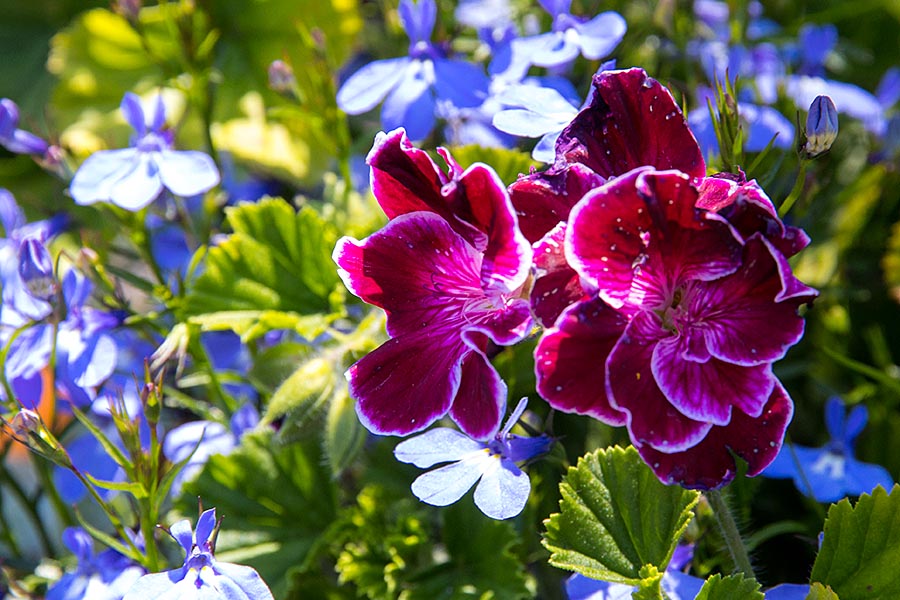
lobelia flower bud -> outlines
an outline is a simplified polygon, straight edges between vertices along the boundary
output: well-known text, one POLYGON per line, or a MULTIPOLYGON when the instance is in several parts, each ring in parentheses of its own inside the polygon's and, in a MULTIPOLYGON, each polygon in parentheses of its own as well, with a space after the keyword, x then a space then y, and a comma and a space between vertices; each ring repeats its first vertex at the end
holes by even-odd
POLYGON ((51 301, 57 294, 59 285, 54 275, 52 260, 49 253, 43 243, 34 237, 25 240, 19 251, 19 257, 18 272, 28 292, 38 300, 51 301))
POLYGON ((815 157, 829 150, 838 135, 838 116, 836 107, 830 97, 823 95, 816 97, 810 106, 806 123, 806 143, 804 149, 809 158, 815 157))
POLYGON ((47 429, 38 413, 32 410, 23 408, 15 415, 9 424, 10 428, 18 441, 28 446, 31 450, 57 465, 67 469, 72 468, 72 464, 68 454, 52 433, 47 429))
POLYGON ((18 154, 44 155, 48 149, 48 145, 46 141, 31 133, 18 128, 19 120, 19 114, 18 107, 15 102, 7 98, 2 98, 0 102, 0 146, 4 147, 11 152, 18 154))
POLYGON ((274 91, 283 94, 292 94, 296 85, 296 81, 293 69, 289 64, 282 60, 275 60, 268 66, 268 75, 269 87, 274 91))

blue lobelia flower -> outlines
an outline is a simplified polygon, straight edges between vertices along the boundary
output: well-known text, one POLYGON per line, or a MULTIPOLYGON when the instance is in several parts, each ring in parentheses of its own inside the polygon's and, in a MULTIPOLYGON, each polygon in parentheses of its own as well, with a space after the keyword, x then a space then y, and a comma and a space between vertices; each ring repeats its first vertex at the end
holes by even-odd
POLYGON ((213 540, 217 527, 214 508, 200 514, 195 532, 187 519, 171 525, 170 533, 184 548, 186 555, 183 567, 165 572, 145 575, 125 594, 123 600, 273 600, 273 595, 258 573, 250 567, 217 561, 214 556, 213 540))
POLYGON ((19 118, 18 106, 11 99, 3 98, 0 102, 0 145, 9 151, 18 154, 44 155, 49 149, 48 143, 34 134, 18 128, 19 118))
POLYGON ((85 205, 103 201, 109 201, 126 210, 136 211, 148 205, 160 195, 164 188, 177 196, 190 197, 207 191, 219 183, 219 173, 212 159, 200 151, 173 151, 173 133, 165 128, 165 108, 161 96, 157 97, 154 111, 147 122, 139 97, 131 93, 126 93, 120 106, 126 119, 135 131, 129 148, 94 152, 80 167, 72 180, 70 191, 77 204, 85 205))
POLYGON ((476 506, 487 516, 494 519, 506 519, 516 516, 523 510, 530 492, 530 479, 516 464, 547 452, 554 441, 549 436, 543 435, 532 438, 515 435, 509 433, 524 411, 528 399, 523 398, 495 438, 488 442, 476 441, 451 428, 436 428, 400 443, 393 451, 397 459, 421 468, 427 468, 442 462, 452 463, 423 474, 412 483, 412 492, 423 502, 437 506, 446 506, 457 501, 478 481, 474 496, 476 506))
POLYGON ((568 64, 580 54, 590 60, 597 60, 606 56, 617 46, 624 36, 627 29, 626 21, 619 13, 612 11, 603 12, 589 20, 570 15, 571 0, 539 0, 540 4, 553 18, 552 31, 522 40, 532 64, 544 67, 555 67, 568 64))
POLYGON ((480 67, 466 62, 447 58, 444 50, 429 42, 438 12, 434 0, 401 0, 399 7, 400 20, 410 40, 408 56, 371 62, 357 71, 344 82, 337 94, 337 104, 346 113, 356 115, 372 109, 384 99, 381 114, 382 128, 389 131, 403 126, 411 140, 421 140, 428 136, 435 124, 435 111, 439 103, 448 103, 457 108, 473 108, 482 104, 488 93, 488 78, 480 67))
POLYGON ((824 447, 812 448, 786 443, 771 464, 762 472, 763 476, 774 478, 792 478, 799 491, 824 503, 834 502, 848 496, 869 493, 878 485, 890 490, 894 482, 887 470, 879 465, 864 463, 854 458, 853 448, 857 437, 865 426, 868 417, 866 406, 858 405, 846 415, 843 404, 839 398, 833 397, 828 400, 825 408, 826 426, 831 439, 824 447))
POLYGON ((65 529, 62 535, 63 543, 77 556, 78 564, 76 571, 64 575, 48 589, 45 600, 120 600, 128 589, 144 574, 144 569, 116 551, 109 549, 95 555, 93 550, 91 537, 81 528, 74 527, 65 529))

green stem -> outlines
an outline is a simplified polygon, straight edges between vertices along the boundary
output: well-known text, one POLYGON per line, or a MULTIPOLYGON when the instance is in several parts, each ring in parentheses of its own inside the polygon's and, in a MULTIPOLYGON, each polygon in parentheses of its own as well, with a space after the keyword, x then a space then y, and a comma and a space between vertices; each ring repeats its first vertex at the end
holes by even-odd
POLYGON ((807 166, 809 161, 801 158, 797 179, 793 188, 788 196, 780 206, 778 212, 779 217, 784 218, 793 206, 802 193, 805 186, 807 166))
POLYGON ((729 508, 720 490, 715 489, 704 492, 713 510, 723 538, 731 556, 737 571, 743 573, 745 577, 755 578, 750 559, 742 540, 737 525, 729 508))

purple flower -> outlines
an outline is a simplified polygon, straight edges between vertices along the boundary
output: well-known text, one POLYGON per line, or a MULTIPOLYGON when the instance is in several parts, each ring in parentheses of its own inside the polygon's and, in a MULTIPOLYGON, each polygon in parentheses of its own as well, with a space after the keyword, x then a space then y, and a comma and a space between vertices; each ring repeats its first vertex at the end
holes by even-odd
POLYGON ((65 575, 47 590, 46 600, 120 600, 128 589, 144 574, 145 570, 114 550, 108 549, 95 556, 91 537, 80 528, 66 528, 62 535, 63 542, 78 559, 78 565, 76 571, 65 575))
POLYGON ((219 173, 212 159, 200 151, 173 151, 173 133, 165 128, 165 108, 161 96, 157 96, 155 108, 150 121, 146 121, 140 98, 128 92, 122 100, 121 109, 126 119, 135 131, 129 148, 94 152, 80 167, 72 180, 70 191, 77 204, 84 205, 107 200, 127 210, 136 211, 142 209, 158 197, 164 188, 177 196, 188 197, 203 193, 219 183, 219 173))
POLYGON ((811 448, 794 444, 786 444, 776 458, 763 472, 763 476, 774 478, 792 478, 799 491, 824 503, 835 502, 849 495, 857 496, 864 493, 870 493, 878 484, 889 491, 894 483, 887 470, 880 465, 864 463, 854 458, 854 442, 867 423, 867 408, 859 404, 846 415, 843 403, 835 396, 828 400, 825 409, 825 422, 831 440, 822 448, 811 448))
POLYGON ((9 151, 18 154, 25 154, 44 155, 49 148, 47 142, 31 133, 18 128, 19 118, 18 106, 11 99, 3 98, 0 102, 0 145, 9 151))
POLYGON ((170 533, 183 547, 186 554, 183 567, 165 572, 143 575, 125 595, 123 600, 161 600, 165 599, 196 600, 274 600, 271 591, 255 570, 250 567, 217 561, 214 556, 213 540, 217 527, 214 508, 200 514, 195 533, 187 519, 171 525, 170 533))
POLYGON ((361 242, 347 237, 340 239, 333 254, 347 288, 368 303, 386 310, 388 341, 353 365, 347 372, 351 395, 358 400, 357 411, 366 428, 378 434, 405 435, 422 430, 448 413, 470 437, 486 441, 498 431, 506 400, 506 387, 489 361, 489 344, 511 345, 529 333, 532 321, 527 301, 519 297, 531 264, 531 247, 519 232, 507 192, 492 169, 479 163, 463 171, 446 150, 438 149, 450 167, 444 174, 425 152, 412 147, 402 129, 388 134, 379 134, 369 158, 374 196, 391 220, 386 227, 361 242))
POLYGON ((617 46, 624 36, 627 26, 624 17, 613 11, 603 12, 589 20, 569 14, 572 0, 539 0, 541 5, 553 18, 552 31, 521 40, 531 64, 544 67, 555 67, 568 64, 576 58, 579 54, 590 60, 597 60, 606 56, 617 46))
POLYGON ((428 136, 435 124, 435 110, 438 102, 447 102, 458 108, 473 108, 479 106, 487 96, 488 80, 480 67, 466 62, 447 58, 444 52, 430 41, 437 13, 434 0, 400 0, 399 11, 401 22, 410 40, 409 56, 375 61, 363 67, 348 78, 337 92, 337 105, 348 114, 361 114, 373 108, 384 99, 381 115, 382 127, 386 130, 404 127, 412 139, 421 140, 428 136))
POLYGON ((589 297, 568 307, 540 340, 535 354, 539 393, 559 410, 589 414, 612 425, 626 425, 633 444, 662 481, 697 488, 718 487, 735 476, 733 452, 748 461, 750 475, 759 473, 775 456, 792 412, 792 402, 773 374, 771 365, 802 337, 803 325, 797 307, 814 299, 815 292, 794 278, 784 255, 759 231, 745 237, 723 217, 695 207, 701 195, 684 173, 641 168, 617 178, 586 195, 571 211, 564 240, 566 259, 590 291, 589 297), (596 386, 597 370, 604 374, 605 386, 596 386))
POLYGON ((443 462, 452 463, 419 476, 412 485, 412 492, 423 502, 437 506, 446 506, 456 502, 477 482, 474 498, 475 504, 488 517, 501 520, 514 517, 522 511, 531 492, 529 477, 516 464, 547 452, 554 441, 545 435, 533 438, 518 436, 509 433, 525 409, 528 400, 523 397, 501 431, 489 442, 475 441, 453 429, 436 428, 400 443, 393 451, 398 460, 424 469, 443 462))

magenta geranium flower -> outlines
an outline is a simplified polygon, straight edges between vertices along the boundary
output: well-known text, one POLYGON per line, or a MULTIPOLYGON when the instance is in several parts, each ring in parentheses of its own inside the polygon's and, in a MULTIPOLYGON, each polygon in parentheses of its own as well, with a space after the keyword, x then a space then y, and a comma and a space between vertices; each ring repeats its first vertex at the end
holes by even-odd
POLYGON ((690 176, 678 171, 660 171, 645 167, 629 172, 588 193, 571 211, 564 238, 565 257, 587 291, 585 297, 567 308, 539 342, 535 357, 539 393, 559 410, 588 414, 613 425, 626 425, 632 441, 661 480, 690 487, 712 488, 734 477, 732 451, 748 461, 750 475, 760 472, 776 455, 792 412, 790 400, 772 372, 772 366, 803 334, 803 322, 797 309, 817 294, 794 277, 784 255, 762 231, 742 232, 719 214, 695 207, 701 194, 690 176))
POLYGON ((370 155, 373 191, 391 221, 383 229, 362 241, 346 238, 340 239, 333 255, 347 288, 363 300, 386 310, 388 341, 352 366, 347 373, 351 395, 358 400, 357 411, 365 427, 378 434, 406 435, 424 429, 447 413, 468 436, 485 441, 496 433, 505 410, 506 387, 489 361, 489 344, 508 345, 522 340, 533 326, 528 302, 520 296, 531 266, 532 249, 520 232, 506 190, 493 170, 479 163, 463 171, 446 151, 440 151, 450 167, 444 174, 425 152, 413 148, 401 129, 389 134, 380 134, 370 155))

